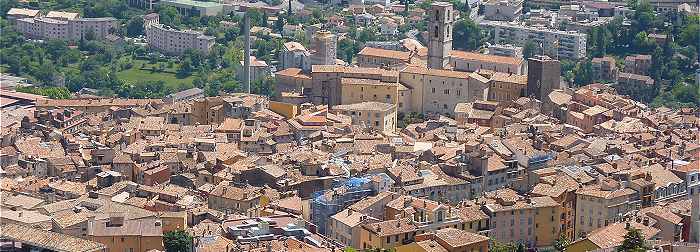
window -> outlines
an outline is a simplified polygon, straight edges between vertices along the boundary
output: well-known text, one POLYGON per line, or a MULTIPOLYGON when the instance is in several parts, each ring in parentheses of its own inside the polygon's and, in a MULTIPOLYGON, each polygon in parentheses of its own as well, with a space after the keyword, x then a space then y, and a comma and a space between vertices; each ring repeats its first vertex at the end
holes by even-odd
POLYGON ((387 244, 391 243, 391 239, 390 241, 391 237, 387 236, 386 238, 386 242, 387 244))
POLYGON ((435 93, 435 88, 432 88, 431 92, 432 90, 432 93, 435 93))
POLYGON ((446 95, 449 95, 449 89, 446 89, 442 92, 446 95))

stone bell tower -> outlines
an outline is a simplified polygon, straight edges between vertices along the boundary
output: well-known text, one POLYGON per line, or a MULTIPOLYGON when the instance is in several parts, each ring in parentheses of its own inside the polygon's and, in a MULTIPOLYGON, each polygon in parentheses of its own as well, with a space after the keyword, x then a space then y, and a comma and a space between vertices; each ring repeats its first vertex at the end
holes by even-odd
POLYGON ((429 38, 428 43, 428 59, 427 64, 428 68, 443 69, 448 65, 449 61, 450 53, 452 49, 452 32, 454 17, 453 5, 451 3, 443 2, 434 2, 431 6, 430 12, 428 16, 429 20, 428 25, 429 38))

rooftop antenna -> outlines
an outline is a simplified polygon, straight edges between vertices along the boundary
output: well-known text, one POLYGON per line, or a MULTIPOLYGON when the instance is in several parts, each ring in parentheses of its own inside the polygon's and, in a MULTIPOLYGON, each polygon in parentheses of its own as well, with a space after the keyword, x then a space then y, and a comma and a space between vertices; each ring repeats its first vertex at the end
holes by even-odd
POLYGON ((244 67, 244 83, 247 88, 247 93, 249 94, 251 93, 250 74, 250 17, 247 11, 244 15, 244 67))

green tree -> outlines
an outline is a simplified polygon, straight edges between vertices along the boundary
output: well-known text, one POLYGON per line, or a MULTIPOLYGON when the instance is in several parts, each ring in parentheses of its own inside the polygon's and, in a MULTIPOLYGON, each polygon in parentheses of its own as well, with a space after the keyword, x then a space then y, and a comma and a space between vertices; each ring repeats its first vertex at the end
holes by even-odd
POLYGON ((178 230, 174 231, 168 232, 163 235, 163 241, 166 252, 187 252, 191 251, 191 249, 193 242, 193 237, 184 231, 182 230, 178 230))
POLYGON ((18 87, 16 90, 17 92, 28 93, 46 96, 51 99, 67 99, 71 98, 71 92, 67 88, 63 87, 18 87))
POLYGON ((479 48, 483 45, 484 40, 484 36, 481 30, 476 23, 471 20, 467 19, 463 19, 458 21, 454 26, 453 31, 453 47, 457 49, 466 50, 475 50, 479 48))
POLYGON ((555 240, 553 245, 556 251, 564 252, 566 249, 569 245, 569 241, 563 233, 562 233, 557 240, 555 240))
POLYGON ((181 23, 181 21, 180 16, 175 8, 171 6, 164 6, 158 11, 159 15, 159 22, 166 25, 178 27, 181 23))
POLYGON ((493 243, 489 250, 489 252, 512 252, 516 250, 516 246, 514 244, 510 243, 502 243, 495 241, 493 241, 493 243))
POLYGON ((144 26, 143 28, 144 23, 143 18, 136 16, 138 17, 133 17, 128 21, 126 29, 126 33, 128 37, 136 37, 144 34, 144 26))
POLYGON ((641 252, 646 251, 647 248, 643 234, 640 230, 632 227, 632 228, 627 229, 628 231, 624 238, 622 244, 617 249, 617 251, 624 252, 641 252))
POLYGON ((538 45, 532 41, 530 40, 528 40, 524 46, 523 49, 523 57, 526 59, 530 58, 535 55, 538 49, 538 45))
POLYGON ((525 248, 523 244, 521 243, 519 243, 517 247, 516 252, 525 252, 525 248))

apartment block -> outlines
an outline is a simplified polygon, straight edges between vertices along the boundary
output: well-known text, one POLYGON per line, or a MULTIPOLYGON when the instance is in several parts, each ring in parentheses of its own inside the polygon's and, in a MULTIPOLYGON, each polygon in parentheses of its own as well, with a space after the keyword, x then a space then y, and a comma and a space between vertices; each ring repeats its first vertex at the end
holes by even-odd
POLYGON ((575 230, 576 238, 583 237, 588 234, 597 229, 611 224, 621 220, 623 214, 636 208, 637 203, 634 199, 635 191, 629 188, 623 188, 618 181, 603 179, 595 185, 586 186, 576 191, 576 219, 575 230))
POLYGON ((509 57, 518 58, 523 58, 523 47, 519 46, 515 46, 510 44, 492 44, 488 46, 488 54, 492 55, 509 57))
POLYGON ((387 218, 382 221, 373 222, 362 224, 362 229, 360 235, 360 244, 362 249, 391 249, 412 243, 418 240, 421 234, 429 232, 435 232, 447 228, 452 228, 465 230, 468 223, 460 213, 459 209, 433 201, 425 199, 421 199, 409 196, 402 196, 388 203, 385 207, 387 218))
POLYGON ((84 38, 90 34, 97 40, 102 40, 108 35, 113 33, 119 26, 119 21, 113 17, 97 18, 76 18, 72 19, 60 18, 49 18, 48 15, 46 17, 24 18, 16 20, 16 29, 21 33, 27 37, 35 39, 54 39, 70 41, 77 41, 84 38))
POLYGON ((541 247, 551 245, 559 236, 561 230, 558 220, 561 212, 560 205, 549 196, 524 198, 511 189, 501 189, 486 194, 483 199, 486 203, 483 207, 484 212, 488 215, 491 223, 489 233, 489 237, 497 241, 504 243, 521 243, 527 247, 541 247))
POLYGON ((511 43, 519 46, 523 46, 530 41, 538 45, 543 49, 545 54, 551 57, 567 59, 580 59, 586 57, 586 47, 587 35, 583 33, 572 31, 560 31, 541 26, 528 26, 519 24, 500 21, 484 21, 479 25, 492 30, 494 34, 494 43, 498 44, 511 43))
POLYGON ((88 221, 87 231, 88 239, 105 245, 108 251, 139 251, 160 250, 164 250, 163 239, 163 229, 161 220, 157 218, 150 218, 132 219, 126 218, 122 215, 112 215, 108 216, 99 216, 88 221))
POLYGON ((162 24, 154 24, 146 26, 146 40, 149 46, 166 54, 179 55, 183 54, 187 49, 193 49, 201 52, 207 56, 215 41, 215 37, 207 36, 200 31, 186 30, 178 30, 167 27, 162 24))
POLYGON ((455 228, 445 228, 429 233, 427 233, 416 236, 416 242, 415 242, 395 248, 397 252, 431 252, 436 251, 459 252, 475 252, 479 251, 484 252, 488 251, 489 243, 489 237, 466 231, 455 228))
POLYGON ((20 8, 12 8, 7 12, 6 17, 7 19, 13 22, 16 20, 20 19, 29 18, 34 18, 39 17, 41 11, 37 10, 20 8))
POLYGON ((197 16, 201 17, 206 16, 215 16, 220 15, 224 13, 224 5, 220 3, 216 2, 203 1, 187 0, 164 0, 160 1, 159 5, 166 6, 170 6, 174 7, 178 11, 180 15, 187 16, 197 16))

